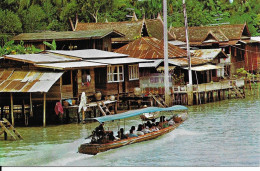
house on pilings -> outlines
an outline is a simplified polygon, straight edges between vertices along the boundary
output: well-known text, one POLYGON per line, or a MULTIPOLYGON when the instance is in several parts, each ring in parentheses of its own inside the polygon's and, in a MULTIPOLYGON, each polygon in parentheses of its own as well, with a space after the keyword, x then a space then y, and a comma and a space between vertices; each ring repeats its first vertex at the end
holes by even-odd
MULTIPOLYGON (((39 125, 43 120, 44 125, 56 122, 57 116, 54 111, 56 103, 59 102, 67 107, 63 101, 68 101, 73 102, 72 106, 76 109, 79 102, 81 93, 85 92, 88 98, 90 108, 88 117, 98 115, 91 107, 98 106, 95 102, 94 95, 98 90, 103 94, 102 99, 107 104, 111 104, 116 114, 116 102, 108 100, 110 95, 118 96, 123 93, 132 93, 135 87, 139 87, 139 76, 138 71, 140 62, 148 62, 146 60, 131 58, 127 55, 93 49, 79 50, 65 51, 61 50, 51 51, 45 51, 39 54, 7 55, 0 59, 0 99, 1 117, 6 117, 12 121, 22 119, 24 122, 24 118, 28 120, 30 125, 32 120, 39 125)), ((67 120, 72 115, 63 115, 67 120)))
POLYGON ((36 33, 23 33, 13 37, 12 40, 16 41, 14 42, 19 44, 22 40, 24 42, 24 46, 29 46, 33 45, 37 48, 41 49, 42 50, 49 50, 49 46, 48 48, 43 42, 45 41, 51 43, 54 39, 56 43, 56 50, 71 50, 92 49, 96 49, 108 51, 112 51, 112 46, 111 39, 114 38, 118 38, 123 37, 125 36, 121 33, 115 30, 107 28, 102 28, 104 29, 97 29, 89 31, 67 31, 59 32, 51 31, 36 33))
MULTIPOLYGON (((155 92, 156 90, 160 94, 164 94, 163 90, 164 88, 164 62, 163 41, 155 38, 147 37, 142 37, 122 47, 115 51, 118 53, 127 54, 131 57, 143 59, 148 59, 154 61, 151 63, 139 63, 140 71, 140 85, 143 90, 147 93, 149 91, 155 92)), ((217 70, 222 69, 222 66, 217 66, 223 58, 227 58, 226 54, 220 49, 218 50, 215 49, 213 50, 194 51, 191 58, 191 63, 194 77, 193 78, 193 82, 199 84, 208 83, 214 80, 219 80, 218 78, 223 75, 217 74, 217 70), (197 75, 197 77, 194 76, 197 75)), ((175 86, 182 85, 186 85, 186 82, 188 82, 188 68, 187 51, 169 43, 168 46, 169 70, 170 76, 169 78, 171 90, 175 86)))
MULTIPOLYGON (((189 27, 189 39, 191 47, 195 47, 201 49, 212 49, 221 48, 226 54, 230 56, 231 61, 230 66, 226 66, 225 70, 230 70, 230 74, 231 78, 233 74, 236 74, 236 69, 240 68, 244 68, 252 73, 256 73, 259 66, 257 62, 260 57, 260 51, 259 46, 260 48, 259 42, 250 39, 251 35, 248 28, 247 23, 243 24, 229 25, 207 26, 189 27)), ((170 28, 170 33, 176 36, 176 40, 186 42, 185 29, 186 28, 182 27, 180 28, 170 28)))

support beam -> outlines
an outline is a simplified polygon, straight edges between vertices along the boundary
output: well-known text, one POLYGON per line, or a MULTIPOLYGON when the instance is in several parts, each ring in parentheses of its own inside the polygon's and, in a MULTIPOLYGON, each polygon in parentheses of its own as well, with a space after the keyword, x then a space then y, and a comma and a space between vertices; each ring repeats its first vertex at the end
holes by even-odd
POLYGON ((14 111, 13 98, 13 93, 10 93, 11 105, 11 116, 12 124, 14 127, 15 122, 14 124, 14 111))
POLYGON ((46 127, 46 93, 44 93, 43 96, 43 127, 46 127))

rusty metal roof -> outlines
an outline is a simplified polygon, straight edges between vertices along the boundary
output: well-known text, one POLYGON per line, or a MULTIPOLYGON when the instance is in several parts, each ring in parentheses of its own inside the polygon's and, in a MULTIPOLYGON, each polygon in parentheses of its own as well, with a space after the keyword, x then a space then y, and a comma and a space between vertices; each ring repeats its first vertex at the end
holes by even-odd
MULTIPOLYGON (((112 42, 126 42, 133 41, 137 38, 138 38, 142 37, 141 33, 144 26, 145 25, 147 29, 149 36, 154 37, 160 40, 164 39, 163 38, 163 22, 159 19, 143 19, 145 20, 133 21, 116 22, 100 23, 78 23, 77 26, 76 30, 78 31, 87 30, 91 31, 92 30, 107 28, 113 29, 117 30, 125 35, 125 37, 118 38, 114 38, 113 37, 112 42)), ((168 32, 168 39, 170 40, 174 40, 175 38, 173 35, 168 32)))
POLYGON ((228 58, 227 54, 223 51, 221 50, 223 49, 200 49, 196 50, 191 50, 191 51, 194 55, 194 57, 197 57, 208 60, 212 60, 216 58, 216 57, 223 58, 228 58))
POLYGON ((63 72, 54 72, 34 71, 14 70, 0 70, 0 93, 3 92, 48 92, 49 90, 56 81, 62 76, 63 72))
POLYGON ((5 55, 4 57, 7 59, 18 61, 29 63, 44 63, 61 62, 77 61, 81 60, 80 58, 70 57, 58 55, 53 54, 49 53, 50 54, 43 53, 39 53, 41 54, 31 54, 13 55, 5 55))
MULTIPOLYGON (((159 40, 155 38, 147 37, 143 37, 141 38, 136 40, 116 50, 115 52, 124 54, 128 54, 131 57, 139 58, 144 59, 163 59, 164 57, 164 51, 163 40, 159 40)), ((168 56, 169 58, 182 57, 186 57, 187 55, 187 51, 182 49, 178 47, 168 43, 168 56)))
MULTIPOLYGON (((188 59, 186 58, 175 58, 173 59, 169 59, 169 64, 170 64, 182 67, 187 66, 188 66, 188 59)), ((205 64, 209 62, 209 60, 202 59, 197 57, 191 57, 191 65, 194 66, 205 64)))
POLYGON ((54 40, 58 41, 63 40, 74 40, 93 39, 100 39, 108 35, 111 35, 111 37, 124 37, 124 34, 121 33, 115 30, 108 28, 101 28, 103 29, 98 29, 83 31, 70 31, 58 32, 52 31, 37 33, 23 33, 13 37, 13 40, 18 41, 22 41, 20 40, 27 41, 50 41, 54 40))
MULTIPOLYGON (((225 42, 237 40, 241 39, 243 35, 244 36, 250 37, 250 33, 248 28, 246 24, 239 24, 235 25, 228 25, 210 26, 190 27, 189 28, 189 39, 191 44, 197 43, 198 45, 202 44, 202 42, 206 40, 209 35, 210 35, 215 38, 218 42, 225 42)), ((172 34, 176 35, 176 39, 180 41, 186 41, 185 29, 184 27, 181 27, 177 28, 171 28, 170 31, 172 34)))

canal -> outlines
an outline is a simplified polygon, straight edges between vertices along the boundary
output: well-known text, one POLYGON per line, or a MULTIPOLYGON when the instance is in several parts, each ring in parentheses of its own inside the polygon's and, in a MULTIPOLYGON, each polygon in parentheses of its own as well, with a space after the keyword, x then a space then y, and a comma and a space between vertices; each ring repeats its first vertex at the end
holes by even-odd
MULTIPOLYGON (((234 99, 189 107, 189 119, 174 131, 153 140, 130 145, 98 154, 94 156, 77 153, 77 149, 82 143, 86 142, 85 137, 91 134, 91 130, 98 126, 98 123, 78 124, 72 124, 53 126, 47 126, 47 128, 37 127, 21 127, 17 128, 24 138, 22 141, 0 141, 0 165, 3 166, 260 166, 260 100, 259 95, 252 93, 254 95, 248 96, 244 99, 234 99)), ((105 125, 107 129, 116 131, 119 123, 124 128, 124 121, 112 122, 105 125)), ((133 125, 139 125, 139 117, 135 117, 127 120, 125 126, 127 130, 133 125)), ((164 114, 169 116, 171 114, 164 114)))

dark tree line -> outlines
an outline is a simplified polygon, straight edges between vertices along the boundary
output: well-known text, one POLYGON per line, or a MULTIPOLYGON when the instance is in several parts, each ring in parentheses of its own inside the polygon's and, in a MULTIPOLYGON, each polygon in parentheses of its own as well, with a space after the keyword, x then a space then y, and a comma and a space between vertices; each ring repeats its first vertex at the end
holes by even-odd
MULTIPOLYGON (((162 13, 162 0, 81 0, 0 0, 0 39, 7 40, 9 37, 22 32, 40 32, 49 30, 58 31, 72 30, 75 26, 77 22, 105 22, 106 20, 111 22, 116 21, 125 21, 130 20, 129 16, 134 12, 140 20, 144 15, 147 18, 156 18, 158 13, 162 13)), ((260 35, 260 0, 236 0, 232 3, 227 0, 186 0, 187 7, 188 21, 190 26, 194 26, 216 24, 224 23, 237 24, 248 23, 250 31, 253 35, 260 35)), ((184 24, 182 5, 182 0, 168 0, 168 25, 175 27, 183 26, 184 24)))

